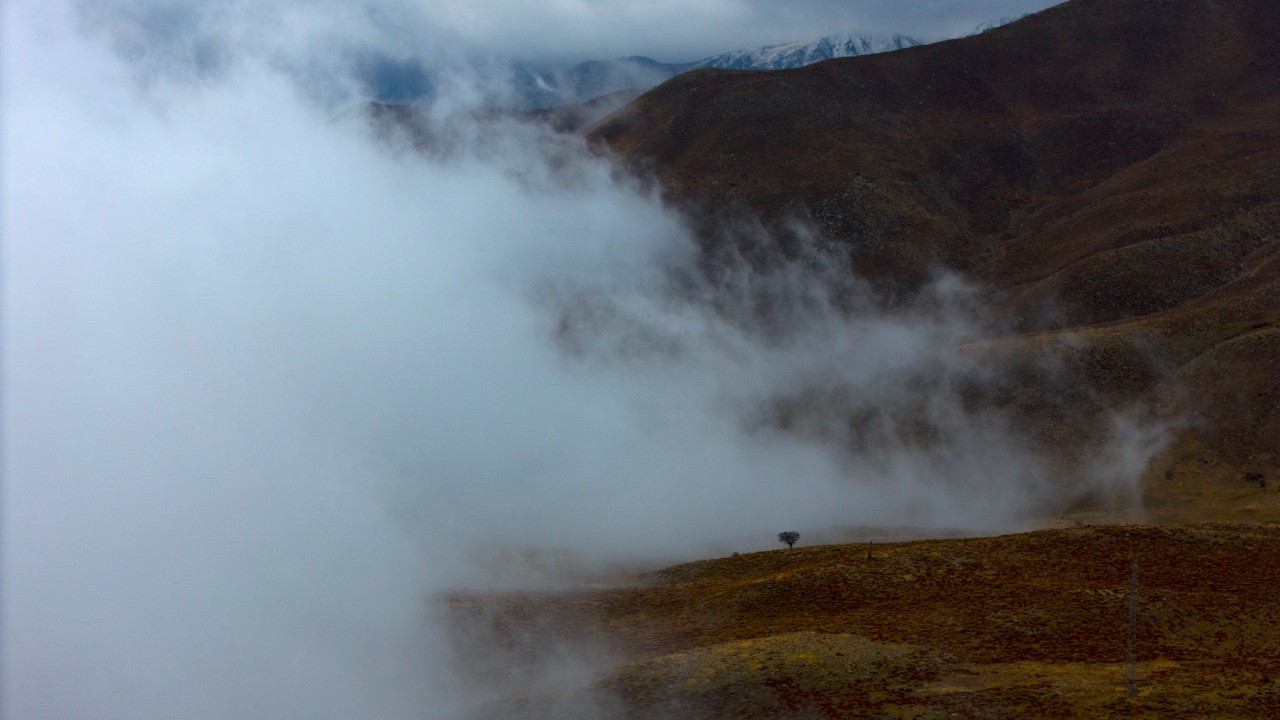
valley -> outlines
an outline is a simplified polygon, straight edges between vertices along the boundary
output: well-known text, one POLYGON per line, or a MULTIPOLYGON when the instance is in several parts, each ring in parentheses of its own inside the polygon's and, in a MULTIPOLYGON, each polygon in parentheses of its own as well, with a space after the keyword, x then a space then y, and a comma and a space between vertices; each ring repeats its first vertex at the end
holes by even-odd
MULTIPOLYGON (((552 639, 595 647, 613 668, 572 697, 521 689, 496 704, 492 717, 919 718, 1267 718, 1280 716, 1280 577, 1274 559, 1280 550, 1280 58, 1280 12, 1266 0, 1194 1, 1074 0, 973 37, 780 72, 699 70, 675 77, 587 128, 589 140, 655 181, 698 230, 708 265, 732 255, 771 269, 803 257, 816 237, 874 285, 891 313, 918 308, 941 267, 980 289, 979 315, 1001 320, 955 351, 973 354, 1009 384, 964 397, 1017 419, 1066 477, 1095 450, 1100 428, 1119 413, 1133 413, 1168 438, 1127 504, 1085 495, 1037 523, 1043 530, 1015 535, 806 547, 707 560, 617 579, 616 589, 524 596, 454 596, 447 601, 463 637, 482 627, 501 662, 519 664, 522 651, 552 639), (777 244, 766 251, 723 228, 755 216, 777 244)), ((803 434, 806 417, 842 412, 838 393, 816 387, 786 404, 784 428, 803 434)), ((837 442, 861 442, 854 420, 837 442)))

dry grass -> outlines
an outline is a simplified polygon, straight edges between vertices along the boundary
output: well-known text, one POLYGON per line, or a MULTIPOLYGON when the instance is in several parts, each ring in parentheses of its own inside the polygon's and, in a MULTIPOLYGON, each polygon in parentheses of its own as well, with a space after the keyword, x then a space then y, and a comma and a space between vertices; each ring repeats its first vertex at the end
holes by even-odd
MULTIPOLYGON (((1280 12, 1273 0, 1178 0, 1153 11, 1147 0, 1072 0, 996 31, 965 39, 782 72, 696 72, 661 85, 592 130, 591 136, 638 165, 652 169, 679 206, 694 207, 711 258, 726 237, 717 221, 745 209, 761 215, 783 239, 797 209, 823 237, 848 248, 855 270, 889 290, 900 292, 925 281, 938 265, 960 272, 988 291, 988 315, 1008 322, 998 333, 1048 333, 1074 348, 1062 358, 1065 377, 1035 380, 1052 385, 1044 392, 1027 392, 1045 407, 1020 408, 1051 437, 1054 426, 1093 426, 1115 408, 1156 398, 1187 447, 1203 452, 1167 457, 1186 480, 1202 461, 1244 476, 1255 456, 1280 448, 1280 388, 1275 367, 1280 354, 1280 125, 1280 44, 1280 12)), ((1005 335, 1005 347, 1025 353, 1035 344, 1024 335, 1005 335)), ((1186 496, 1174 483, 1161 491, 1186 496)))
POLYGON ((1280 702, 1280 593, 1276 589, 1275 557, 1280 556, 1280 528, 1260 525, 1209 524, 1185 527, 1113 526, 1070 528, 999 537, 878 544, 868 561, 866 545, 796 548, 686 564, 643 575, 632 586, 612 590, 534 599, 502 598, 510 622, 535 623, 544 638, 590 627, 620 662, 603 685, 632 717, 786 718, 797 717, 1277 717, 1280 702), (1131 700, 1124 695, 1128 572, 1136 560, 1140 575, 1140 604, 1136 621, 1141 694, 1131 700))
POLYGON ((855 270, 894 291, 917 285, 939 264, 959 270, 991 292, 987 309, 1010 320, 1007 332, 959 351, 988 353, 1015 372, 1049 351, 1060 353, 1060 376, 1017 375, 1018 415, 1043 424, 1045 445, 1079 450, 1110 411, 1141 401, 1179 434, 1143 483, 1147 521, 1172 525, 1088 526, 1105 512, 1061 517, 1062 528, 1012 536, 878 544, 869 560, 864 544, 798 548, 680 565, 633 578, 625 587, 557 596, 452 599, 460 626, 482 619, 495 630, 480 648, 517 663, 548 643, 591 640, 617 664, 601 686, 611 713, 632 717, 761 718, 1273 718, 1280 717, 1280 527, 1280 481, 1280 199, 1279 13, 1273 0, 1176 0, 1152 12, 1148 0, 1073 0, 1021 22, 974 38, 780 73, 694 72, 664 84, 594 128, 590 136, 655 174, 706 233, 708 258, 715 259, 721 220, 746 207, 784 234, 789 214, 802 207, 822 235, 849 248, 855 270), (1129 699, 1124 690, 1129 568, 1138 563, 1141 595, 1136 622, 1140 692, 1129 699))

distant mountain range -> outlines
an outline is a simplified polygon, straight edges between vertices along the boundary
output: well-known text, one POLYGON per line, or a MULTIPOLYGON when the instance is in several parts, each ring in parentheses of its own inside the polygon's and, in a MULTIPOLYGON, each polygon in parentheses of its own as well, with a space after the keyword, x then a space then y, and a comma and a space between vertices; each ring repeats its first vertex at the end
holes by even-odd
MULTIPOLYGON (((903 34, 875 35, 852 32, 749 49, 736 50, 689 62, 676 63, 662 62, 646 56, 634 56, 605 60, 592 60, 570 65, 553 65, 518 62, 501 68, 495 86, 510 88, 509 94, 489 100, 492 105, 523 110, 535 110, 575 105, 622 91, 643 92, 683 73, 702 68, 717 68, 741 70, 783 70, 803 67, 831 59, 884 53, 930 43, 903 34)), ((357 72, 372 100, 392 104, 412 104, 430 100, 436 94, 432 74, 417 58, 394 60, 378 57, 365 57, 357 72)), ((976 26, 967 36, 977 35, 1015 22, 1028 15, 998 18, 976 26)))
MULTIPOLYGON (((745 70, 780 70, 800 67, 830 59, 887 52, 923 44, 920 40, 899 34, 881 36, 855 33, 845 33, 814 39, 729 52, 690 62, 678 63, 661 62, 645 56, 633 56, 608 60, 593 60, 566 66, 555 66, 527 63, 514 63, 507 69, 508 75, 496 85, 509 85, 512 92, 506 97, 496 99, 495 104, 521 109, 537 109, 578 104, 619 91, 644 91, 685 72, 706 67, 745 70)), ((430 100, 435 94, 432 72, 416 59, 396 60, 375 57, 363 59, 356 72, 373 100, 393 104, 408 104, 430 100)))
POLYGON ((692 64, 694 68, 709 67, 749 70, 779 70, 800 67, 831 59, 887 52, 923 44, 920 40, 899 34, 888 36, 876 36, 850 33, 823 37, 816 40, 801 41, 763 47, 757 49, 734 51, 710 57, 692 64))
POLYGON ((886 52, 921 45, 922 41, 903 35, 878 36, 847 33, 815 39, 729 52, 686 63, 664 63, 642 55, 611 60, 583 62, 566 68, 549 68, 526 65, 516 65, 516 87, 523 105, 530 108, 575 104, 621 90, 646 90, 685 72, 706 67, 745 70, 779 70, 800 67, 830 59, 886 52))

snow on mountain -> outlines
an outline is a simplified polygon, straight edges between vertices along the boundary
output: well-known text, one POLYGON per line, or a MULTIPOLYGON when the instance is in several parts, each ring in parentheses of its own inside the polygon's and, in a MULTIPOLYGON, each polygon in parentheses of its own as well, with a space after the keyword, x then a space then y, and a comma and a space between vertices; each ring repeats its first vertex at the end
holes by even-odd
MULTIPOLYGON (((691 62, 667 63, 641 56, 583 62, 567 66, 537 65, 519 62, 511 64, 505 79, 510 91, 507 96, 490 99, 493 105, 526 109, 540 109, 578 104, 619 91, 645 91, 673 77, 697 68, 715 68, 745 70, 782 70, 800 67, 832 59, 895 51, 924 44, 921 40, 900 34, 886 35, 844 33, 817 38, 724 53, 691 62)), ((417 64, 388 62, 364 64, 361 75, 375 100, 396 103, 422 102, 434 94, 431 79, 417 64)), ((976 35, 1017 21, 1032 13, 1000 18, 977 25, 968 35, 976 35)))
POLYGON ((1025 13, 1021 15, 1010 17, 1003 17, 980 24, 974 27, 966 36, 974 36, 1015 22, 1032 14, 1033 13, 1025 13))
POLYGON ((848 57, 892 51, 920 45, 921 41, 899 34, 886 37, 850 33, 823 37, 815 40, 807 40, 763 47, 751 50, 738 50, 706 58, 690 64, 694 68, 709 67, 751 70, 778 70, 800 67, 835 58, 848 57))
POLYGON ((707 67, 746 70, 779 70, 800 67, 829 59, 885 52, 920 45, 920 41, 903 35, 881 36, 848 33, 815 39, 725 53, 686 63, 664 63, 638 56, 604 61, 589 61, 566 68, 540 70, 524 67, 516 74, 531 107, 573 104, 621 90, 646 90, 670 78, 690 70, 707 67))
MULTIPOLYGON (((568 66, 550 66, 518 62, 510 65, 492 85, 509 87, 509 94, 488 100, 496 106, 537 109, 578 104, 619 91, 643 91, 690 70, 706 67, 745 70, 780 70, 800 67, 831 59, 892 51, 920 45, 921 41, 902 35, 876 36, 854 33, 847 33, 814 39, 730 52, 684 63, 664 63, 642 56, 583 62, 568 66)), ((361 65, 361 78, 374 100, 399 104, 428 101, 435 93, 433 78, 420 60, 400 61, 375 58, 361 65)))

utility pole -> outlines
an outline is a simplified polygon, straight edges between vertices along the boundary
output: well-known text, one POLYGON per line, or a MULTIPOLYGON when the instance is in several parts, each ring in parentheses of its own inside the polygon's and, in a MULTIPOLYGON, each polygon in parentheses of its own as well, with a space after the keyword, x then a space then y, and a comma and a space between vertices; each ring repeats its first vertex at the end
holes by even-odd
POLYGON ((1137 635, 1138 595, 1138 564, 1136 560, 1132 563, 1129 585, 1128 604, 1127 646, 1125 677, 1126 694, 1128 698, 1136 698, 1138 694, 1138 674, 1136 650, 1137 635))

